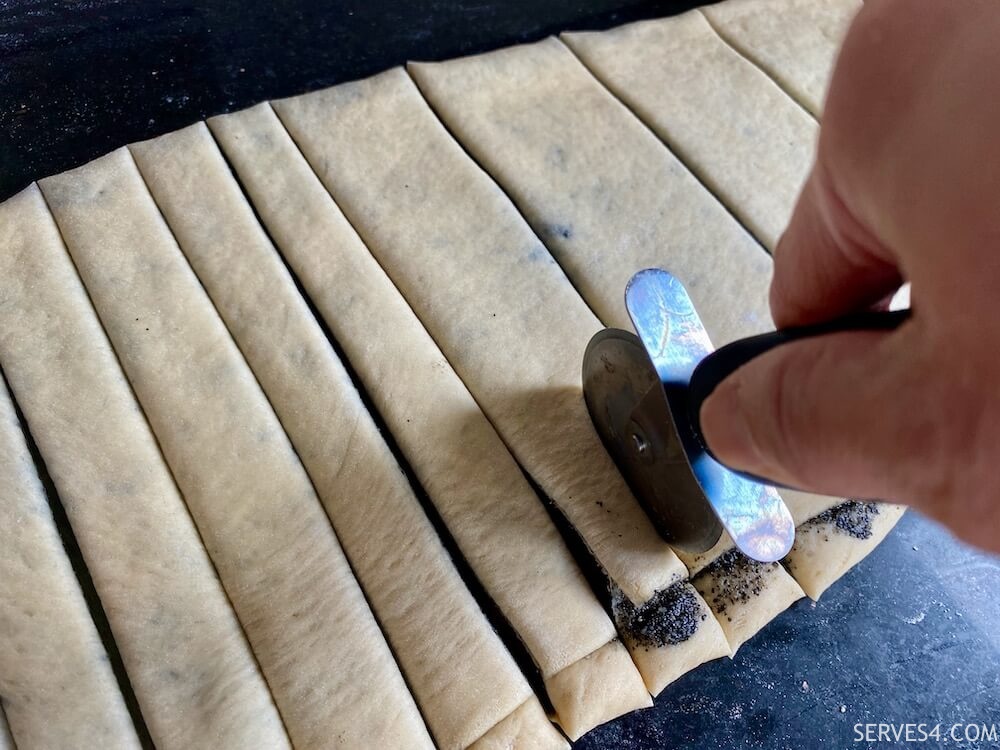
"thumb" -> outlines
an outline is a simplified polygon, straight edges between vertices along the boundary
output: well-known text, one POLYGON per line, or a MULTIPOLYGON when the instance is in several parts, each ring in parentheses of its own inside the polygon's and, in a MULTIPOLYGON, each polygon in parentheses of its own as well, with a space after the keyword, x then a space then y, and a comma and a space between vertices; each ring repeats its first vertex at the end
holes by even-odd
POLYGON ((897 499, 909 497, 925 480, 938 481, 926 475, 929 470, 940 470, 944 436, 940 429, 938 381, 929 367, 921 366, 913 320, 895 330, 834 333, 784 344, 750 361, 723 381, 703 404, 700 414, 704 436, 717 457, 727 465, 793 487, 834 495, 865 498, 897 499))

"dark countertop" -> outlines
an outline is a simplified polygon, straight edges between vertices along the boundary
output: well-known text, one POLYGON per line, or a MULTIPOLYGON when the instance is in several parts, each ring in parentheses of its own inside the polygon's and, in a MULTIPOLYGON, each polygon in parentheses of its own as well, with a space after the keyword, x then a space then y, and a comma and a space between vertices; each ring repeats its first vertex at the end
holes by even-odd
MULTIPOLYGON (((83 163, 121 145, 167 132, 214 114, 372 74, 408 59, 442 59, 536 39, 564 29, 596 29, 684 10, 696 3, 660 1, 425 0, 412 2, 267 2, 200 3, 117 0, 64 1, 6 0, 0 8, 0 201, 36 179, 83 163)), ((802 600, 742 648, 734 661, 719 659, 670 686, 656 701, 656 707, 601 727, 577 743, 578 748, 888 748, 902 745, 896 742, 855 742, 855 723, 942 723, 942 739, 908 747, 1000 748, 1000 741, 954 742, 946 737, 954 723, 1000 724, 1000 562, 961 546, 933 524, 911 513, 879 548, 814 605, 802 600)))
POLYGON ((667 688, 657 699, 653 710, 635 714, 591 732, 576 745, 580 748, 686 748, 702 750, 737 748, 787 749, 924 747, 997 748, 1000 742, 943 742, 953 724, 984 723, 1000 732, 1000 562, 959 544, 936 525, 911 512, 870 556, 827 591, 817 604, 803 598, 740 649, 734 661, 718 660, 702 667, 667 688), (942 743, 855 742, 855 724, 942 722, 942 743))

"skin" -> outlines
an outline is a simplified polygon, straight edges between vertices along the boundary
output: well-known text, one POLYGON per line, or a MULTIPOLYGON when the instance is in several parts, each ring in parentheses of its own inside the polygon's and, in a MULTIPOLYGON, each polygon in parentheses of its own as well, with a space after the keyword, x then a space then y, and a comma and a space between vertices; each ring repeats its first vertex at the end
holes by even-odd
POLYGON ((1000 552, 1000 505, 997 501, 1000 428, 1000 318, 994 306, 1000 295, 1000 100, 1000 14, 993 0, 869 0, 854 21, 838 58, 825 107, 816 161, 776 252, 770 303, 778 328, 822 321, 865 308, 882 306, 904 279, 912 282, 913 318, 895 331, 833 334, 780 347, 747 364, 722 383, 705 403, 701 415, 707 441, 725 463, 791 485, 826 494, 902 501, 949 526, 961 539, 1000 552))

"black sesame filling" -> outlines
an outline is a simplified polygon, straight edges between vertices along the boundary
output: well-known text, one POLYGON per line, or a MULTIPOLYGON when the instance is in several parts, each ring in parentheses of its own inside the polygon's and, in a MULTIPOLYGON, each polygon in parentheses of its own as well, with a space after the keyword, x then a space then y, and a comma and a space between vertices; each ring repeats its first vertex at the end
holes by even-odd
POLYGON ((717 558, 698 578, 711 578, 712 586, 698 586, 701 592, 718 616, 725 616, 732 621, 726 610, 731 606, 741 605, 760 595, 766 584, 766 577, 779 567, 777 563, 762 563, 749 559, 735 547, 717 558))
POLYGON ((685 582, 680 582, 658 592, 649 601, 637 608, 620 590, 612 589, 612 610, 619 631, 634 644, 648 649, 680 644, 693 636, 701 623, 707 616, 693 589, 685 582))
POLYGON ((857 501, 849 501, 823 512, 807 522, 812 526, 827 525, 831 526, 837 531, 855 538, 863 540, 871 538, 873 531, 873 519, 881 512, 877 503, 857 501))

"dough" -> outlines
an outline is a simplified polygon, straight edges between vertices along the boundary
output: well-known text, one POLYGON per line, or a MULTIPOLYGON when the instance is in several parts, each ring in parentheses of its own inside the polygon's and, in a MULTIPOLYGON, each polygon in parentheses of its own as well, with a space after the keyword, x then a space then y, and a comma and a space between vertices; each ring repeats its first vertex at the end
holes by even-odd
MULTIPOLYGON (((617 637, 613 625, 596 599, 541 503, 488 420, 420 323, 329 196, 267 103, 242 112, 215 118, 208 122, 269 232, 297 274, 356 371, 414 471, 481 582, 524 643, 547 683, 575 664, 592 665, 593 660, 580 661, 617 637)), ((601 704, 596 693, 547 690, 566 733, 577 736, 592 727, 572 722, 566 717, 588 715, 595 725, 614 718, 616 710, 629 711, 650 703, 637 671, 627 658, 610 664, 616 671, 591 674, 591 679, 613 680, 620 692, 601 704)))
POLYGON ((612 591, 612 606, 620 632, 643 676, 650 694, 657 695, 670 683, 705 662, 732 654, 732 650, 716 617, 698 591, 688 582, 684 580, 660 592, 638 609, 620 592, 612 591))
POLYGON ((307 476, 260 387, 171 236, 126 149, 120 149, 81 168, 41 182, 42 187, 69 250, 195 520, 269 684, 295 747, 370 746, 432 746, 422 720, 307 476))
MULTIPOLYGON (((724 343, 773 328, 767 303, 772 261, 715 199, 630 112, 618 103, 557 39, 440 63, 411 63, 409 69, 424 95, 452 132, 515 201, 588 302, 607 325, 633 330, 622 301, 624 286, 636 271, 649 267, 665 267, 684 282, 713 341, 724 343)), ((752 576, 775 588, 727 609, 726 620, 744 624, 733 640, 734 648, 771 617, 776 616, 801 594, 781 569, 756 577, 751 561, 739 556, 740 578, 752 576), (754 608, 753 617, 731 617, 736 606, 754 608)), ((798 524, 844 501, 788 490, 782 493, 798 524)), ((832 559, 818 551, 799 564, 804 578, 837 576, 843 557, 831 550, 832 559)), ((714 548, 700 555, 677 552, 694 576, 733 546, 726 534, 714 548)), ((644 671, 648 686, 652 680, 648 669, 644 671)))
MULTIPOLYGON (((619 104, 557 39, 442 63, 409 65, 421 90, 451 130, 518 204, 588 302, 606 324, 633 330, 622 301, 625 285, 634 272, 650 266, 670 268, 689 287, 709 331, 724 332, 726 339, 756 334, 771 327, 766 303, 771 261, 747 233, 632 114, 619 104)), ((731 651, 720 630, 706 627, 697 643, 632 648, 651 692, 658 693, 667 683, 695 666, 696 653, 710 659, 731 651)), ((773 597, 767 587, 740 605, 755 608, 753 623, 761 625, 785 609, 797 588, 781 569, 758 579, 775 590, 773 597)), ((733 545, 728 537, 708 556, 679 555, 693 576, 733 545)), ((733 649, 753 633, 739 632, 732 645, 733 649)))
POLYGON ((77 275, 38 188, 33 186, 0 207, 0 301, 0 362, 57 489, 96 588, 151 737, 161 750, 187 750, 212 737, 215 748, 242 749, 258 743, 277 750, 290 744, 264 679, 178 490, 77 275))
POLYGON ((605 32, 562 34, 562 39, 603 82, 666 142, 670 148, 766 247, 772 250, 787 224, 799 190, 811 167, 818 126, 811 116, 786 95, 764 73, 725 43, 713 30, 700 12, 692 11, 675 17, 631 24, 605 32))
POLYGON ((658 535, 630 492, 600 442, 585 407, 580 386, 581 353, 600 324, 504 194, 474 164, 441 126, 403 70, 393 69, 376 77, 273 103, 279 116, 352 224, 424 324, 513 453, 577 529, 611 579, 637 603, 686 575, 683 565, 658 535))
POLYGON ((61 748, 66 747, 139 748, 139 741, 105 651, 61 541, 48 503, 5 386, 0 382, 0 634, 0 695, 18 741, 23 748, 61 748))
POLYGON ((605 715, 620 716, 633 710, 652 706, 652 702, 641 682, 636 686, 631 678, 636 672, 628 651, 616 640, 605 645, 546 680, 546 687, 555 704, 567 707, 557 718, 571 739, 576 740, 588 729, 605 722, 605 715))
POLYGON ((130 147, 142 175, 182 249, 257 376, 311 478, 439 747, 466 748, 514 711, 532 694, 528 683, 469 592, 347 374, 243 196, 205 124, 201 124, 130 147))
POLYGON ((409 70, 429 102, 451 131, 515 202, 604 325, 634 331, 624 306, 624 288, 634 272, 651 267, 663 267, 682 280, 713 340, 722 342, 772 329, 766 302, 772 264, 766 253, 713 196, 636 117, 617 101, 560 41, 553 39, 441 63, 410 63, 409 70), (744 304, 745 300, 761 300, 761 304, 744 304))
POLYGON ((803 590, 793 577, 778 563, 762 563, 751 560, 734 548, 717 558, 714 562, 693 578, 692 583, 704 598, 717 618, 733 653, 779 614, 804 595, 803 590))
POLYGON ((470 750, 564 750, 570 746, 561 735, 553 731, 550 723, 537 699, 531 698, 489 732, 470 746, 470 750))
POLYGON ((861 0, 729 0, 700 8, 719 35, 776 81, 787 93, 815 116, 820 116, 829 77, 843 37, 852 19, 862 6, 861 0))
POLYGON ((817 600, 827 588, 870 553, 893 528, 905 510, 905 506, 883 503, 870 503, 850 501, 835 507, 797 527, 795 545, 785 560, 785 564, 801 585, 807 595, 817 600))

